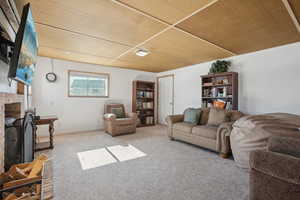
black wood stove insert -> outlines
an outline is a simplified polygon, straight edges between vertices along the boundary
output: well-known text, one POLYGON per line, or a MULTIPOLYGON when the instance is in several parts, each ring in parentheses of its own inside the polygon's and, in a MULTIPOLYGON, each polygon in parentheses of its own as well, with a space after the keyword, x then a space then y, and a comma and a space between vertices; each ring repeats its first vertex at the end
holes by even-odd
POLYGON ((7 118, 5 124, 5 164, 4 162, 6 172, 12 165, 20 163, 29 162, 33 161, 34 157, 34 140, 36 127, 34 123, 35 116, 33 111, 27 111, 22 119, 17 119, 7 118))

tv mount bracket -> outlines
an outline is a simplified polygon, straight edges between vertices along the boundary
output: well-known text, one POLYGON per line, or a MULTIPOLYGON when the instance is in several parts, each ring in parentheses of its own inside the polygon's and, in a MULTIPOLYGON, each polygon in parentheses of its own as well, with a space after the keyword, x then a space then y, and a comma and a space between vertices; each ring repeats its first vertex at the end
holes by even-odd
POLYGON ((4 61, 4 62, 8 64, 9 62, 10 57, 11 59, 13 49, 15 45, 15 43, 7 39, 0 34, 0 59, 4 61))
POLYGON ((14 42, 11 41, 7 39, 0 34, 0 43, 3 44, 7 44, 5 45, 13 47, 14 46, 14 42))

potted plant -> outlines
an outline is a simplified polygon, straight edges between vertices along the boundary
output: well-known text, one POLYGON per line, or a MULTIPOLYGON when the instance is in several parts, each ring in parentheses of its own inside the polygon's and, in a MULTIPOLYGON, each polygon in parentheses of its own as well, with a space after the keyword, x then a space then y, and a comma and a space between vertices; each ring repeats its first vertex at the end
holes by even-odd
POLYGON ((231 62, 230 61, 222 60, 217 60, 216 62, 212 63, 211 67, 209 71, 210 75, 212 73, 220 73, 227 72, 230 66, 231 66, 231 62))

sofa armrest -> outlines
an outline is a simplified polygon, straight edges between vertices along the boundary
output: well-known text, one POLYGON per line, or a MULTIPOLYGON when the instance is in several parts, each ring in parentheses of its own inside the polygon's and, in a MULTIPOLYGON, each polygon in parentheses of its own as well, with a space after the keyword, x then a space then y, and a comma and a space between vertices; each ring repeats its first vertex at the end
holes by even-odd
POLYGON ((233 123, 234 125, 235 121, 233 122, 225 122, 221 124, 218 128, 218 132, 222 132, 225 136, 230 136, 230 134, 233 128, 233 123))
POLYGON ((232 125, 235 123, 233 122, 226 122, 224 123, 223 123, 218 127, 217 132, 216 150, 220 153, 224 155, 228 155, 231 151, 230 144, 230 134, 233 128, 232 125))
POLYGON ((273 136, 275 137, 271 137, 268 142, 268 150, 274 152, 285 154, 300 158, 300 139, 298 138, 287 137, 273 136))
POLYGON ((185 116, 181 114, 179 115, 170 115, 166 117, 166 121, 168 124, 172 124, 180 122, 183 122, 184 117, 185 116))
POLYGON ((255 170, 267 175, 271 176, 290 183, 296 184, 300 184, 300 159, 295 157, 283 154, 268 151, 260 150, 255 150, 250 153, 250 166, 251 170, 255 170))
POLYGON ((167 131, 168 135, 172 140, 173 136, 173 124, 181 122, 183 122, 184 116, 185 115, 180 114, 182 115, 169 115, 167 118, 166 116, 167 127, 167 131))
POLYGON ((239 111, 235 110, 234 110, 232 111, 231 112, 230 121, 233 122, 234 122, 245 116, 245 114, 239 111))

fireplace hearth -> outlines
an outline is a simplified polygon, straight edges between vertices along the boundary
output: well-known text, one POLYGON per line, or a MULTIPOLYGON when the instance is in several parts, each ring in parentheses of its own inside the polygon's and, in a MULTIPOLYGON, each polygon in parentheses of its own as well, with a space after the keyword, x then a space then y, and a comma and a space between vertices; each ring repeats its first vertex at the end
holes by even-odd
POLYGON ((5 119, 9 118, 18 119, 23 117, 24 115, 24 96, 22 95, 13 94, 9 93, 0 93, 0 173, 4 172, 5 148, 5 119))

